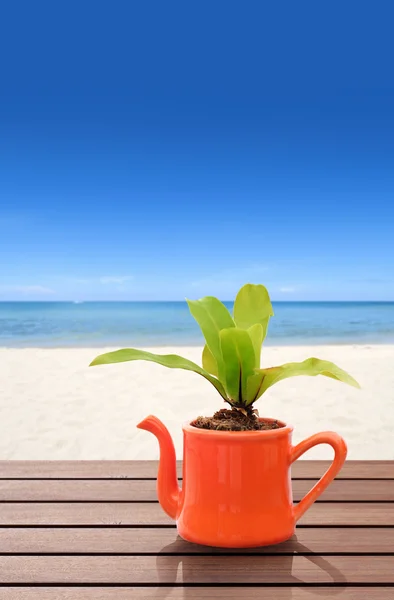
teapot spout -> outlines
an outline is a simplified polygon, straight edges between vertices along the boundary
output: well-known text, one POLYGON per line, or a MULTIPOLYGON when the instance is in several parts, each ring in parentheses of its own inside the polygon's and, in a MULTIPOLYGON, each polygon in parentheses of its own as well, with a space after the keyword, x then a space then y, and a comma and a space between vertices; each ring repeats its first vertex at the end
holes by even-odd
POLYGON ((158 499, 163 509, 172 519, 176 519, 179 504, 180 490, 178 484, 176 468, 176 456, 173 441, 168 430, 165 426, 157 417, 150 415, 137 425, 138 428, 143 429, 150 432, 156 436, 158 440, 160 448, 160 458, 157 482, 157 489, 158 499))

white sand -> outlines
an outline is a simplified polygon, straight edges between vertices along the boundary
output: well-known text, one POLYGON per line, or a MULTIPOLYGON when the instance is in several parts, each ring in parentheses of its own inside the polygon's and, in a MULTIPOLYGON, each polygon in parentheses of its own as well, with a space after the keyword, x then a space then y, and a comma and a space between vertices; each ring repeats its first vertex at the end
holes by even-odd
MULTIPOLYGON (((215 390, 205 379, 191 372, 172 370, 150 363, 138 362, 88 368, 89 363, 96 355, 110 349, 0 349, 0 459, 154 459, 158 457, 158 446, 155 438, 147 432, 136 429, 136 424, 149 414, 155 414, 166 424, 173 436, 178 456, 182 455, 181 423, 202 414, 209 415, 225 405, 215 390)), ((267 366, 301 360, 311 356, 332 360, 352 374, 363 385, 360 391, 325 377, 299 377, 286 380, 272 387, 256 404, 261 416, 273 416, 294 425, 293 443, 319 431, 334 430, 341 434, 348 443, 350 459, 394 459, 394 346, 347 346, 293 347, 266 347, 263 351, 263 365, 267 366)), ((152 350, 159 353, 179 353, 200 364, 201 348, 157 348, 152 350)), ((327 446, 321 446, 310 451, 304 458, 331 458, 332 450, 327 446)))

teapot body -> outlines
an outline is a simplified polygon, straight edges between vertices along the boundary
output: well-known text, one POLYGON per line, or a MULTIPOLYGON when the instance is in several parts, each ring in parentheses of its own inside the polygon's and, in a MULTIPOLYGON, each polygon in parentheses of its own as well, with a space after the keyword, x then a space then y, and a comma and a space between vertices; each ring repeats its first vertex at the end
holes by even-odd
POLYGON ((293 535, 297 521, 324 491, 340 470, 346 458, 347 450, 344 440, 335 432, 322 432, 313 435, 295 446, 291 443, 292 427, 281 422, 277 429, 254 431, 216 431, 200 429, 188 424, 184 425, 183 474, 182 490, 178 486, 174 444, 166 427, 157 417, 150 415, 137 426, 156 435, 160 446, 160 458, 157 485, 158 499, 164 511, 176 521, 179 535, 186 540, 208 546, 236 548, 254 547, 275 544, 286 540, 293 535), (333 461, 321 478, 297 504, 293 504, 290 469, 293 462, 309 449, 321 443, 332 445, 335 455, 333 461))
POLYGON ((292 537, 295 527, 295 513, 293 505, 290 470, 291 460, 291 442, 292 428, 284 426, 279 429, 251 432, 232 432, 204 430, 187 425, 183 427, 184 435, 183 466, 183 484, 176 521, 179 535, 189 541, 210 546, 229 547, 250 547, 277 543, 292 537))

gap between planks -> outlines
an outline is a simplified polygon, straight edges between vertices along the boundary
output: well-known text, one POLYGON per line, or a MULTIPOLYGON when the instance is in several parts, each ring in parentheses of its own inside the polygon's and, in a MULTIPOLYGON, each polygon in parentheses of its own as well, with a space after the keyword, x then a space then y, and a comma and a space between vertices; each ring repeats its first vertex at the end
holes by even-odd
POLYGON ((152 587, 71 587, 36 587, 19 588, 2 587, 1 592, 1 600, 160 600, 239 600, 246 597, 250 600, 258 600, 275 598, 275 600, 331 600, 338 594, 341 600, 360 600, 368 598, 368 600, 392 600, 394 596, 394 589, 389 587, 367 587, 363 585, 363 589, 359 587, 345 587, 337 588, 321 586, 317 587, 275 587, 271 586, 257 587, 248 586, 246 594, 236 587, 207 587, 203 586, 185 588, 179 587, 168 588, 152 587))

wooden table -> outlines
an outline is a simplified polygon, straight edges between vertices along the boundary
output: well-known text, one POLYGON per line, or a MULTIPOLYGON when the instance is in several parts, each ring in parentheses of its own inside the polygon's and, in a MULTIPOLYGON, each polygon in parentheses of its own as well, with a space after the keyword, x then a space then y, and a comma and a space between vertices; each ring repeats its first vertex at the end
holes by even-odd
MULTIPOLYGON (((394 599, 394 461, 347 462, 339 477, 300 521, 295 538, 281 545, 245 551, 231 551, 195 546, 178 538, 174 524, 162 511, 157 502, 155 489, 156 463, 147 461, 135 462, 0 462, 0 600, 209 600, 241 599, 313 600, 337 597, 341 600, 378 600, 394 599)), ((300 499, 327 467, 326 461, 300 461, 293 466, 293 487, 295 500, 300 499)))

